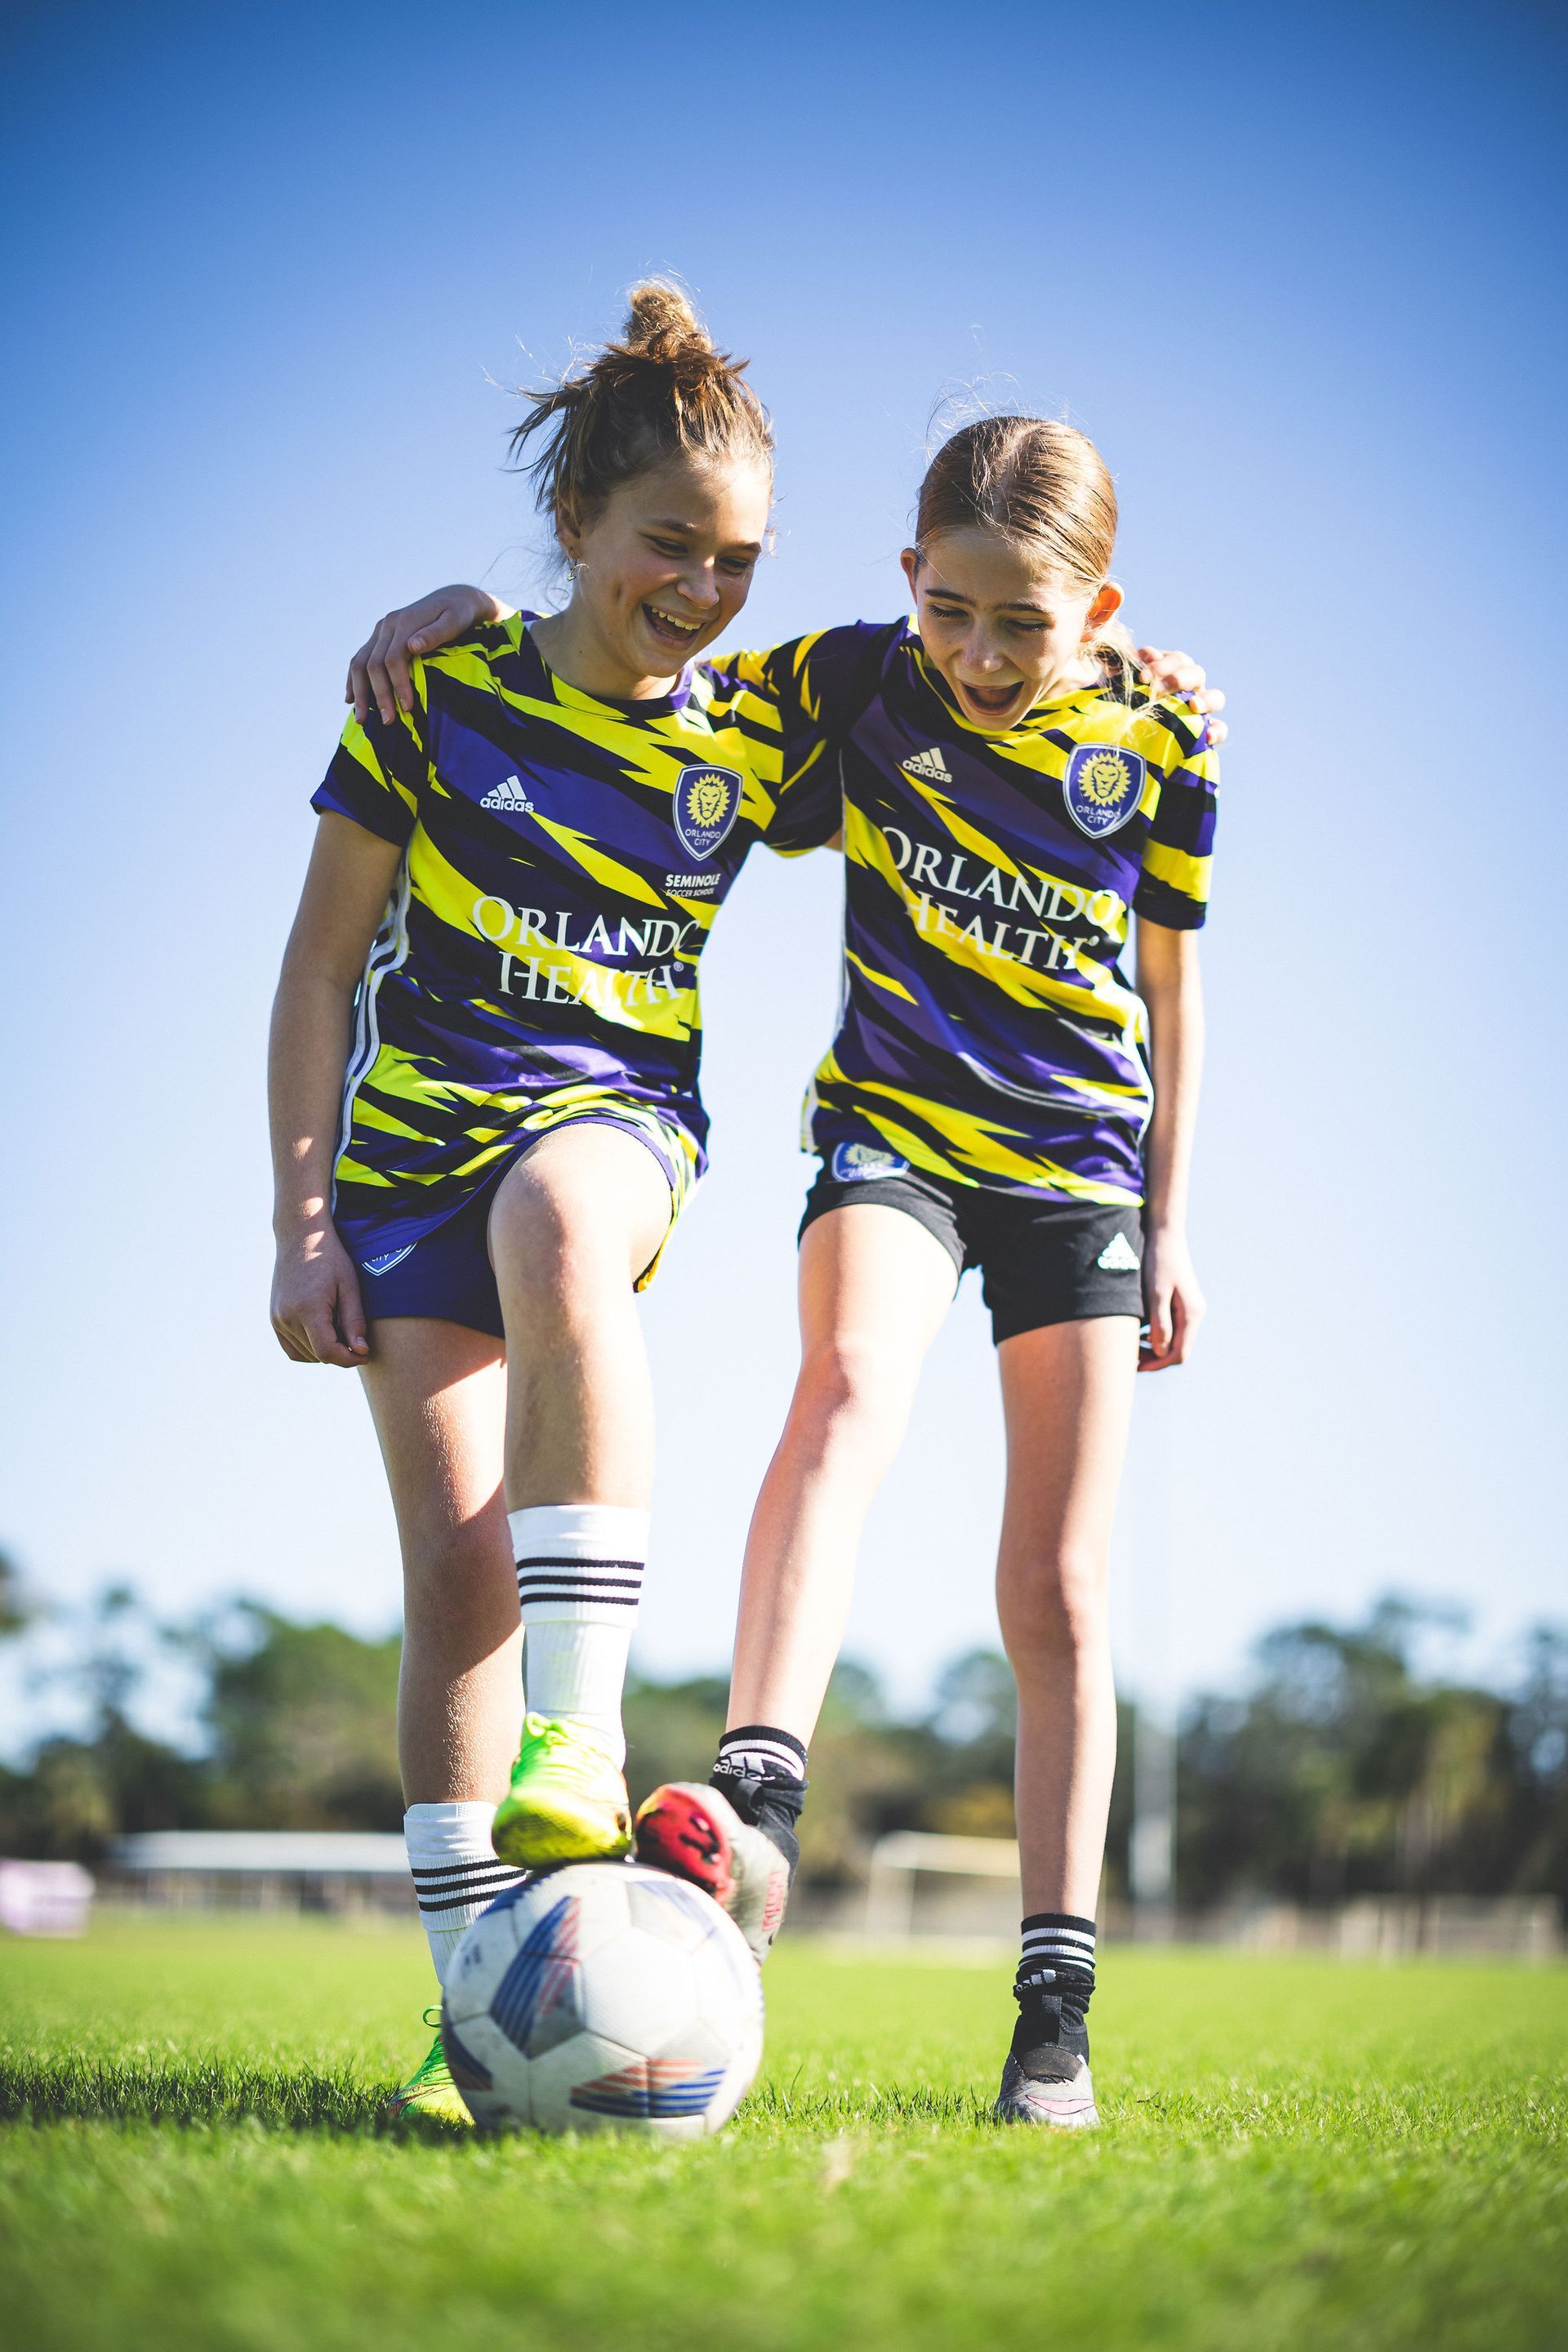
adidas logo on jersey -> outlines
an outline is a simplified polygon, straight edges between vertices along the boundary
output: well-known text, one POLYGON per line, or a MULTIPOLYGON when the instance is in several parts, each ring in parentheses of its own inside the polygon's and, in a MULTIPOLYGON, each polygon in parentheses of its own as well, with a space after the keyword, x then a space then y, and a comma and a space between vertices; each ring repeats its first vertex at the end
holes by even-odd
POLYGON ((1124 1234, 1119 1231, 1098 1256, 1096 1263, 1102 1270, 1122 1272, 1136 1272, 1140 1270, 1141 1260, 1129 1243, 1124 1234))
POLYGON ((524 791, 519 777, 514 772, 481 798, 479 804, 484 809, 532 814, 534 805, 524 791))
POLYGON ((933 747, 904 761, 900 764, 909 774, 925 781, 951 784, 953 780, 941 751, 937 747, 933 747))

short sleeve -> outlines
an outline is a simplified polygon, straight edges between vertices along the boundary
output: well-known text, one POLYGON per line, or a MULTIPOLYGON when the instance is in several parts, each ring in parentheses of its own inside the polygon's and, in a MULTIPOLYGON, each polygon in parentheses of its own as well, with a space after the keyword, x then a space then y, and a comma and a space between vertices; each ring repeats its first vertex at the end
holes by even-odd
POLYGON ((1218 777, 1217 754, 1209 745, 1207 723, 1184 705, 1163 705, 1143 716, 1159 724, 1163 774, 1157 803, 1144 849, 1141 877, 1133 898, 1135 914, 1173 930, 1198 929, 1205 923, 1209 894, 1218 777))
POLYGON ((323 782, 312 796, 311 805, 320 814, 339 814, 388 842, 405 846, 412 834, 417 818, 419 792, 426 772, 423 665, 416 664, 416 709, 411 714, 401 713, 390 726, 384 725, 373 705, 363 724, 351 717, 323 782))
POLYGON ((847 733, 877 691, 886 646, 894 631, 882 625, 855 624, 806 635, 763 651, 739 654, 712 664, 714 691, 710 712, 716 723, 734 725, 752 740, 754 768, 773 803, 762 835, 770 847, 787 856, 820 845, 837 835, 842 824, 842 792, 838 755, 847 733))

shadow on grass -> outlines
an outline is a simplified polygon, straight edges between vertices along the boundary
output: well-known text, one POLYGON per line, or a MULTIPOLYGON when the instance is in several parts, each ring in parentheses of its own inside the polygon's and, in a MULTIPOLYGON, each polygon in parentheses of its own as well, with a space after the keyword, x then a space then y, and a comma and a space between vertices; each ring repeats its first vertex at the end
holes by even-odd
MULTIPOLYGON (((110 2059, 70 2053, 33 2056, 0 2054, 0 2121, 45 2126, 65 2121, 94 2121, 193 2128, 243 2125, 275 2132, 357 2136, 447 2144, 470 2137, 468 2128, 417 2115, 389 2117, 384 2106, 393 2084, 368 2081, 350 2069, 325 2070, 221 2059, 165 2059, 142 2053, 110 2059)), ((989 2123, 989 2100, 976 2091, 858 2081, 800 2090, 795 2083, 762 2084, 748 2095, 736 2120, 739 2126, 829 2137, 857 2124, 929 2130, 933 2126, 969 2128, 989 2123)))
POLYGON ((940 2088, 934 2085, 883 2086, 868 2081, 800 2091, 792 2084, 767 2083, 750 2093, 739 2115, 743 2123, 785 2125, 810 2132, 834 2132, 854 2122, 874 2123, 882 2126, 966 2127, 991 2123, 991 2099, 975 2088, 940 2088))
POLYGON ((388 2118, 384 2105, 393 2084, 370 2083, 348 2070, 322 2071, 216 2060, 174 2062, 145 2057, 103 2060, 69 2054, 42 2058, 9 2056, 0 2059, 0 2120, 43 2126, 65 2120, 136 2122, 179 2127, 247 2123, 275 2131, 350 2134, 437 2141, 465 2136, 462 2128, 421 2116, 388 2118))

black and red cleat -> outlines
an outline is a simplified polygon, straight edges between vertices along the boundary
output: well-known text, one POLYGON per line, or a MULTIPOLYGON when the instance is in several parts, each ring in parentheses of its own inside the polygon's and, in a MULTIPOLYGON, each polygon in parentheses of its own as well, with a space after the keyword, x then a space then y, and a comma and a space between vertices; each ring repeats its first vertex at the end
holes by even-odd
POLYGON ((761 1828, 747 1823, 721 1792, 706 1784, 671 1783, 656 1789, 637 1811, 633 1833, 637 1862, 677 1874, 712 1896, 737 1924, 760 1966, 784 1916, 792 1878, 789 1861, 761 1828))
POLYGON ((732 1810, 706 1785, 664 1784, 652 1793, 635 1816, 634 1841, 637 1862, 683 1877, 727 1908, 734 1889, 735 1876, 725 1816, 732 1810))

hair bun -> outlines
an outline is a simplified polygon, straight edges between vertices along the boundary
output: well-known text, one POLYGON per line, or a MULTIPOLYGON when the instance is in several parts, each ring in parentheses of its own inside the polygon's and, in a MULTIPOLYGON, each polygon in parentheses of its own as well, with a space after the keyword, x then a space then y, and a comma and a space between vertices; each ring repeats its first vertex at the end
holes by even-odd
POLYGON ((646 351, 660 343, 678 344, 694 342, 710 351, 712 346, 685 294, 674 285, 662 280, 650 280, 633 287, 628 297, 628 314, 624 332, 624 343, 633 351, 646 351))
POLYGON ((717 350, 683 290, 665 280, 648 280, 631 288, 623 337, 580 359, 555 382, 524 394, 530 412, 510 436, 512 457, 533 478, 538 503, 553 520, 557 536, 580 530, 621 484, 678 455, 700 459, 757 463, 771 475, 773 440, 767 414, 743 378, 746 362, 717 350))

